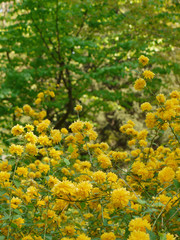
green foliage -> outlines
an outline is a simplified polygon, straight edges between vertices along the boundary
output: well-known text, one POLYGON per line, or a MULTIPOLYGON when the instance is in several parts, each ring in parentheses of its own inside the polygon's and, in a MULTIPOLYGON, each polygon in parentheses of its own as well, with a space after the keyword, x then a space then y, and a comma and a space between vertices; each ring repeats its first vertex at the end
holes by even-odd
MULTIPOLYGON (((138 101, 137 96, 132 95, 132 90, 128 87, 137 78, 137 72, 132 70, 137 68, 137 58, 143 53, 149 57, 153 57, 153 69, 156 74, 156 78, 152 83, 152 88, 155 94, 162 84, 161 77, 170 73, 174 75, 178 74, 179 66, 174 59, 175 48, 178 43, 178 18, 178 3, 162 1, 118 1, 100 0, 96 1, 64 0, 23 0, 19 1, 3 1, 2 6, 2 34, 0 38, 1 76, 0 104, 1 124, 9 122, 9 127, 13 126, 18 120, 14 114, 16 106, 22 107, 25 103, 31 103, 38 92, 51 87, 56 89, 56 99, 47 104, 48 117, 52 120, 58 129, 65 123, 71 122, 74 118, 74 107, 77 102, 82 102, 84 110, 81 117, 91 119, 101 110, 106 112, 112 109, 110 103, 115 103, 131 110, 133 101, 138 101), (87 96, 87 101, 83 100, 87 96)), ((152 93, 147 92, 150 98, 152 93)))

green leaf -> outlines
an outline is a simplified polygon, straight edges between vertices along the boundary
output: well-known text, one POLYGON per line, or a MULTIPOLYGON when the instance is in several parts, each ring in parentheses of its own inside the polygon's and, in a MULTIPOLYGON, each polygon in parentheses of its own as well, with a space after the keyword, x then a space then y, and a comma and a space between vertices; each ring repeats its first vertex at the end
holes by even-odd
POLYGON ((180 189, 180 182, 176 179, 173 180, 173 181, 176 188, 179 189, 180 189))
POLYGON ((150 236, 150 240, 156 240, 157 238, 156 234, 153 232, 147 229, 146 230, 146 231, 149 235, 150 236))
POLYGON ((70 144, 67 151, 70 153, 72 153, 74 150, 72 144, 70 144))
POLYGON ((68 159, 64 158, 63 161, 64 161, 66 165, 70 165, 70 161, 68 159))

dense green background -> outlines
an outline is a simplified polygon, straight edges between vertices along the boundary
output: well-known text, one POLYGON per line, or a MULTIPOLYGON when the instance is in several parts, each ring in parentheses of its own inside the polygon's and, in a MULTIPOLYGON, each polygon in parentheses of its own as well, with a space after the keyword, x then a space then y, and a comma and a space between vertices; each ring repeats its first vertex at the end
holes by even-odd
POLYGON ((27 103, 32 105, 38 92, 54 86, 57 97, 47 102, 44 106, 48 113, 48 118, 50 118, 56 128, 67 126, 77 117, 73 107, 80 102, 83 106, 81 118, 95 121, 101 140, 107 141, 111 135, 119 139, 115 147, 125 144, 120 137, 119 126, 127 116, 132 115, 138 120, 144 115, 137 115, 137 105, 146 99, 146 101, 151 99, 152 95, 160 91, 166 92, 166 88, 177 88, 180 82, 178 78, 179 64, 178 54, 179 28, 179 14, 180 4, 178 0, 155 0, 133 1, 126 0, 49 0, 17 0, 13 1, 2 1, 1 7, 0 59, 0 69, 1 73, 0 82, 0 127, 1 141, 5 140, 9 134, 8 130, 20 120, 14 116, 14 111, 17 106, 21 107, 27 103), (133 83, 139 75, 138 57, 143 54, 150 58, 149 68, 156 74, 155 79, 150 84, 150 88, 143 94, 133 90, 133 83))

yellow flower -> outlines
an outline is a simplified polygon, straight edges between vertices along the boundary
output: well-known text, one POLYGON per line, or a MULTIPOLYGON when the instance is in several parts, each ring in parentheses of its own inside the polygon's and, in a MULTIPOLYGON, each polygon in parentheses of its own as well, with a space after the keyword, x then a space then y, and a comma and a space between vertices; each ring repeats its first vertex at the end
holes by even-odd
POLYGON ((16 116, 16 117, 20 117, 22 115, 23 111, 21 108, 17 107, 14 112, 16 116))
POLYGON ((175 235, 168 233, 166 235, 166 240, 175 240, 177 238, 173 236, 175 235))
POLYGON ((23 107, 24 112, 27 114, 29 114, 32 109, 28 104, 25 104, 23 107))
POLYGON ((174 91, 172 91, 170 95, 172 97, 170 98, 175 98, 179 99, 180 97, 180 92, 176 90, 174 91))
POLYGON ((168 167, 164 167, 159 173, 158 175, 158 179, 159 179, 161 183, 170 182, 174 179, 175 175, 175 173, 172 168, 168 167))
POLYGON ((143 73, 144 78, 146 79, 150 79, 150 80, 154 78, 155 74, 149 70, 145 70, 143 73))
POLYGON ((30 236, 32 235, 28 235, 28 236, 22 238, 22 240, 32 240, 34 239, 30 236))
POLYGON ((146 85, 146 83, 144 79, 140 78, 136 80, 134 86, 135 90, 142 90, 146 85))
POLYGON ((2 182, 9 181, 10 175, 11 174, 5 171, 1 171, 0 174, 0 182, 2 182))
POLYGON ((28 132, 33 131, 34 130, 34 126, 30 124, 26 124, 25 128, 26 128, 28 132))
POLYGON ((38 113, 38 117, 41 121, 43 119, 47 116, 47 112, 44 110, 38 113))
POLYGON ((62 128, 61 131, 62 134, 68 134, 68 130, 66 128, 62 128))
POLYGON ((50 91, 49 94, 53 99, 55 97, 55 93, 52 91, 50 91))
POLYGON ((150 111, 152 108, 151 104, 148 102, 144 102, 146 103, 141 104, 141 107, 142 111, 150 111))
POLYGON ((60 199, 56 199, 55 205, 54 205, 53 209, 57 211, 61 211, 65 210, 68 206, 69 205, 68 201, 67 201, 60 199))
POLYGON ((160 94, 156 96, 157 101, 160 103, 164 103, 166 99, 164 95, 165 94, 160 94))
POLYGON ((107 168, 112 166, 111 160, 108 158, 110 157, 108 157, 104 154, 102 154, 98 156, 98 161, 101 165, 102 168, 107 168))
POLYGON ((86 236, 85 234, 80 234, 77 238, 76 240, 91 240, 91 238, 86 236))
POLYGON ((76 193, 77 197, 82 198, 80 199, 84 199, 87 198, 90 194, 92 188, 92 184, 88 181, 83 181, 79 183, 78 183, 77 187, 77 191, 76 193))
POLYGON ((55 129, 53 130, 51 130, 51 134, 52 140, 54 144, 58 144, 61 140, 62 136, 61 138, 61 134, 59 130, 55 129))
POLYGON ((48 137, 47 135, 40 135, 38 138, 38 142, 43 146, 50 146, 51 145, 51 141, 48 137))
POLYGON ((19 125, 18 123, 17 125, 13 127, 11 131, 14 136, 16 136, 21 135, 24 131, 24 127, 19 125))
POLYGON ((83 122, 78 120, 78 121, 75 122, 70 125, 69 128, 73 131, 71 132, 76 133, 82 130, 84 125, 84 123, 83 122))
POLYGON ((15 154, 14 153, 20 156, 21 156, 24 150, 23 151, 23 146, 19 145, 12 144, 9 149, 9 151, 11 154, 15 154))
POLYGON ((156 121, 155 114, 153 113, 147 113, 146 116, 146 120, 145 121, 146 125, 148 128, 152 128, 156 125, 156 121))
POLYGON ((110 172, 107 174, 107 180, 112 183, 112 182, 116 182, 118 180, 118 176, 114 173, 110 172))
POLYGON ((141 55, 138 59, 140 63, 144 66, 148 64, 149 60, 149 58, 148 58, 143 55, 141 55))
POLYGON ((35 136, 33 132, 29 132, 25 134, 25 139, 28 141, 33 144, 37 143, 37 139, 38 139, 36 135, 35 136))
POLYGON ((42 99, 41 98, 37 98, 34 103, 36 104, 34 105, 37 105, 41 103, 42 99))
POLYGON ((101 171, 98 171, 93 173, 93 177, 94 181, 96 181, 98 183, 104 183, 106 180, 106 173, 105 173, 101 171))
POLYGON ((16 171, 16 173, 20 176, 22 176, 27 177, 28 173, 28 169, 25 167, 18 167, 16 171))
POLYGON ((38 150, 35 144, 29 143, 27 143, 26 146, 26 152, 31 155, 34 156, 38 154, 38 150))
POLYGON ((75 230, 74 226, 69 226, 71 225, 67 226, 64 228, 64 233, 71 236, 75 234, 76 230, 75 230))
POLYGON ((66 180, 61 182, 60 180, 57 184, 56 183, 52 189, 53 194, 54 194, 60 197, 60 196, 69 195, 74 195, 76 190, 75 185, 70 181, 66 180))
POLYGON ((101 235, 101 240, 116 240, 116 237, 114 233, 112 232, 108 232, 110 233, 105 232, 105 233, 101 235))
POLYGON ((32 198, 38 195, 38 191, 36 187, 32 186, 31 185, 28 189, 27 187, 27 195, 32 198))
POLYGON ((40 163, 38 167, 40 172, 43 173, 43 171, 46 175, 48 171, 49 171, 50 167, 48 164, 46 164, 40 163))
POLYGON ((144 232, 138 231, 135 231, 131 232, 131 233, 128 239, 129 240, 150 240, 149 234, 148 234, 144 232))
POLYGON ((13 197, 11 200, 11 208, 15 209, 19 207, 17 206, 20 205, 22 201, 20 201, 22 200, 16 197, 13 197))
POLYGON ((124 188, 117 188, 119 189, 115 189, 112 193, 111 197, 111 201, 114 207, 119 208, 123 208, 128 205, 128 204, 130 197, 130 192, 128 191, 124 188))
POLYGON ((2 155, 3 151, 2 147, 1 149, 0 147, 0 155, 2 155))
POLYGON ((136 230, 137 231, 147 232, 146 231, 146 229, 151 230, 151 226, 149 222, 145 219, 140 218, 136 218, 136 219, 131 220, 129 224, 129 231, 131 231, 131 232, 136 230))
POLYGON ((139 140, 146 140, 148 133, 149 132, 145 129, 142 130, 138 133, 137 138, 139 140))
POLYGON ((23 218, 18 218, 14 220, 13 219, 13 223, 15 223, 20 229, 24 223, 25 222, 23 218))
POLYGON ((40 98, 44 98, 44 94, 45 93, 41 92, 39 93, 38 93, 37 97, 40 98))
POLYGON ((78 105, 73 109, 78 112, 82 111, 82 106, 80 105, 78 105))
POLYGON ((40 133, 46 130, 47 130, 48 126, 50 125, 50 121, 47 119, 43 121, 37 125, 37 131, 40 133))

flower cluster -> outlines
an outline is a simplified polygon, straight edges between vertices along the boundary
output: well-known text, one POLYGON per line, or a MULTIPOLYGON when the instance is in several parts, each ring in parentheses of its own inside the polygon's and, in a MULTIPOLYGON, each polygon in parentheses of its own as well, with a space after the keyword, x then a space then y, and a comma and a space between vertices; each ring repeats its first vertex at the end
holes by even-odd
MULTIPOLYGON (((16 109, 16 113, 25 114, 31 117, 31 122, 25 125, 19 123, 12 128, 12 134, 17 139, 9 148, 5 159, 0 160, 0 236, 4 239, 40 240, 47 239, 76 240, 91 240, 95 239, 102 240, 142 240, 159 239, 174 240, 178 238, 178 219, 180 175, 179 161, 180 157, 179 139, 180 131, 179 123, 180 111, 180 92, 174 91, 168 96, 159 93, 152 105, 146 102, 141 105, 142 111, 147 111, 145 122, 147 128, 137 131, 134 122, 130 120, 120 127, 120 131, 129 138, 127 151, 120 151, 110 150, 108 144, 103 142, 97 142, 98 135, 91 123, 79 119, 71 124, 68 128, 54 129, 50 120, 45 119, 47 113, 43 110, 38 112, 28 105, 24 105, 22 111, 16 109), (166 130, 170 138, 162 144, 154 143, 158 136, 162 135, 166 130)), ((44 93, 39 93, 35 104, 37 104, 43 100, 46 94, 54 98, 52 91, 44 93)), ((141 89, 147 83, 141 78, 136 84, 137 89, 141 89)), ((149 71, 144 71, 143 75, 145 79, 151 79, 155 76, 149 71)), ((141 56, 138 61, 144 66, 149 62, 148 58, 141 56)), ((83 109, 78 105, 75 109, 78 113, 83 109)), ((4 152, 0 148, 0 155, 4 152)))

